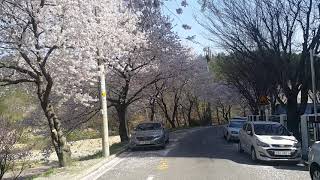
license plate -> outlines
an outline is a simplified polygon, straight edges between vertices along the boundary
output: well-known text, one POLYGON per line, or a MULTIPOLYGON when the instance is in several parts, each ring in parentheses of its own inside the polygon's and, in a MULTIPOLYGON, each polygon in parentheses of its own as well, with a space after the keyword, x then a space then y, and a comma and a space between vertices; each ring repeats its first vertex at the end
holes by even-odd
POLYGON ((291 155, 291 152, 289 151, 275 151, 274 154, 277 155, 281 155, 285 156, 288 155, 286 156, 291 155))
POLYGON ((147 144, 151 144, 151 141, 142 141, 139 143, 143 145, 147 144))

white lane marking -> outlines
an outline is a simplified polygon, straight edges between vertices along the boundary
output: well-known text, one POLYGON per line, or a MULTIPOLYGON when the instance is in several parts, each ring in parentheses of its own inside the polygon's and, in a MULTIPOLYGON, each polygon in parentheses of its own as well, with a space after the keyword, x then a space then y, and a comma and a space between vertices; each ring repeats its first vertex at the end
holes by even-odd
POLYGON ((99 178, 104 174, 113 168, 128 157, 129 156, 132 154, 130 153, 126 154, 124 154, 121 158, 121 154, 119 157, 116 157, 107 163, 100 167, 96 170, 92 172, 83 178, 81 179, 84 180, 95 180, 99 178))
POLYGON ((154 178, 154 176, 153 175, 149 175, 146 180, 153 180, 154 178))

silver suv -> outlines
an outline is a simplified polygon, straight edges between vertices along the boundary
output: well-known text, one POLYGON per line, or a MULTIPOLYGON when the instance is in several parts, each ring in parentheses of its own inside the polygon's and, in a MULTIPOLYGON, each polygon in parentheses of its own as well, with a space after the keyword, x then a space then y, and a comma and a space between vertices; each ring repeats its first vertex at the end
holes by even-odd
POLYGON ((246 152, 250 154, 253 161, 259 160, 266 161, 290 161, 299 162, 301 159, 301 145, 293 135, 281 124, 276 122, 264 121, 256 121, 252 122, 247 122, 240 131, 239 136, 239 152, 246 152))
POLYGON ((223 131, 223 135, 224 137, 228 142, 232 140, 239 140, 239 132, 243 125, 246 121, 245 119, 232 118, 226 126, 224 126, 223 131))
POLYGON ((139 123, 131 134, 130 143, 129 145, 131 149, 133 149, 139 147, 147 147, 145 146, 152 147, 158 147, 165 148, 167 142, 168 144, 169 140, 169 136, 168 132, 161 123, 157 122, 148 122, 144 123, 139 123))

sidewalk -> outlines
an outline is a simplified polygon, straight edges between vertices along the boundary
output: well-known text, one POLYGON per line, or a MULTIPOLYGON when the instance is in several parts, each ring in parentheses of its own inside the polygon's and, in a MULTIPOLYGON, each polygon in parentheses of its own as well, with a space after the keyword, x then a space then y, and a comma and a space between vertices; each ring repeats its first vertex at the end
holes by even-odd
POLYGON ((86 176, 92 172, 97 170, 100 167, 107 163, 118 156, 127 149, 127 146, 125 146, 122 148, 116 153, 107 158, 89 159, 91 160, 79 161, 77 162, 68 167, 54 169, 54 172, 53 172, 47 176, 42 176, 34 179, 37 180, 77 180, 81 179, 86 176))

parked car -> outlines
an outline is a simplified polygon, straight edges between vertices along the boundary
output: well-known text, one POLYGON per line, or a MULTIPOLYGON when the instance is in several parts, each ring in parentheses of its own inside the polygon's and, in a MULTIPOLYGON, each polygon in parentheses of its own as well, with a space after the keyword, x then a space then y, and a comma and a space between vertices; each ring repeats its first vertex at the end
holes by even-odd
POLYGON ((157 122, 144 122, 146 123, 141 123, 137 125, 133 132, 131 134, 130 142, 129 146, 133 149, 139 147, 158 147, 165 148, 166 145, 169 141, 169 135, 168 131, 161 123, 157 122))
POLYGON ((223 135, 224 137, 228 142, 232 140, 239 140, 239 132, 243 125, 246 121, 245 119, 235 118, 237 119, 232 118, 226 126, 224 126, 223 131, 223 135))
POLYGON ((246 152, 250 154, 253 161, 261 160, 264 161, 288 161, 299 162, 301 159, 301 146, 297 139, 281 124, 277 122, 263 121, 246 122, 240 131, 239 136, 239 143, 238 147, 240 152, 246 152))
POLYGON ((316 141, 310 149, 308 156, 308 160, 309 168, 310 175, 312 180, 320 180, 320 141, 316 141))

